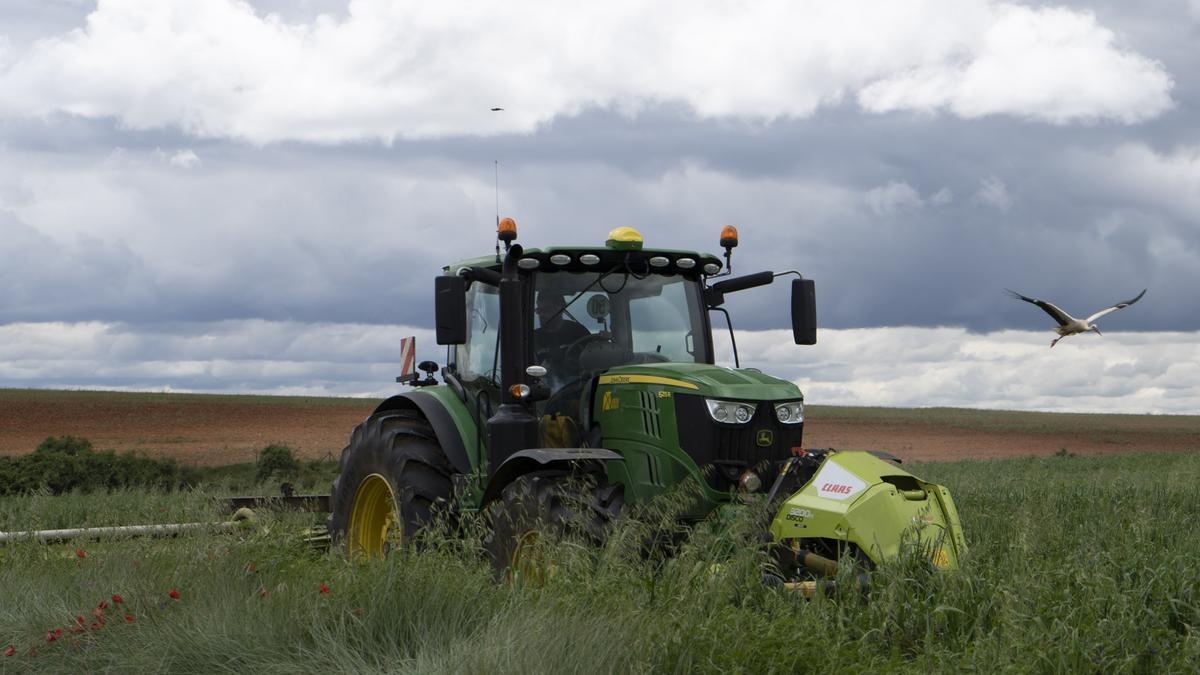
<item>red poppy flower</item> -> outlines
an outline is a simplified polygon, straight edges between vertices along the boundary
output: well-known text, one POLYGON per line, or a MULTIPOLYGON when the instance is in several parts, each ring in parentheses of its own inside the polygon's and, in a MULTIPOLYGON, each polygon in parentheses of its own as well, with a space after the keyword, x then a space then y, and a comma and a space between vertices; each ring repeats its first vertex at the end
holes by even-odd
POLYGON ((179 592, 175 589, 171 589, 168 594, 171 599, 178 600, 180 596, 179 592))
POLYGON ((97 630, 101 628, 104 623, 99 621, 95 621, 90 624, 89 628, 93 631, 97 630))
POLYGON ((105 610, 108 606, 108 602, 103 600, 102 600, 97 607, 97 609, 101 611, 105 610))
POLYGON ((64 630, 60 627, 60 628, 55 628, 54 633, 56 637, 61 637, 63 634, 64 630))
POLYGON ((97 608, 92 611, 92 616, 96 618, 99 621, 103 622, 104 617, 104 613, 101 608, 97 608))
POLYGON ((123 597, 118 594, 114 594, 110 597, 115 604, 120 604, 124 602, 123 597))
POLYGON ((323 582, 319 586, 319 594, 326 594, 330 592, 329 586, 323 582))
POLYGON ((47 636, 47 642, 51 642, 56 641, 57 637, 54 631, 50 630, 52 631, 48 631, 47 636))
POLYGON ((124 618, 127 623, 133 623, 135 619, 133 615, 131 614, 125 614, 124 618))
POLYGON ((13 656, 16 652, 15 646, 8 646, 3 654, 7 657, 13 656))
POLYGON ((75 620, 78 625, 83 625, 86 621, 84 617, 82 616, 77 616, 75 620))
POLYGON ((76 556, 81 559, 87 558, 86 557, 86 553, 81 549, 77 548, 75 552, 76 556))

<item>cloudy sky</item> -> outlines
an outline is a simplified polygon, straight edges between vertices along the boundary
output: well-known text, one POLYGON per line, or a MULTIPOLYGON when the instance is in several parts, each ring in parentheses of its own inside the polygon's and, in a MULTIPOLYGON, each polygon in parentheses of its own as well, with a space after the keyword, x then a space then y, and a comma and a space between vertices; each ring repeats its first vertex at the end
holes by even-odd
POLYGON ((976 0, 893 2, 639 2, 573 3, 471 2, 452 7, 388 0, 7 0, 0 4, 0 386, 259 392, 381 396, 393 391, 399 336, 417 334, 423 356, 438 358, 430 333, 432 277, 448 261, 491 250, 496 206, 495 162, 500 162, 499 210, 518 219, 524 243, 600 243, 613 226, 635 225, 651 245, 714 250, 722 224, 739 225, 735 271, 796 269, 817 280, 822 331, 817 347, 780 346, 785 287, 748 291, 731 301, 744 363, 797 380, 811 403, 1177 413, 1200 409, 1200 1, 1010 3, 976 0), (1007 286, 1083 315, 1149 288, 1143 301, 1102 321, 1103 334, 1069 338, 1050 351, 1050 317, 1002 294, 1007 286))

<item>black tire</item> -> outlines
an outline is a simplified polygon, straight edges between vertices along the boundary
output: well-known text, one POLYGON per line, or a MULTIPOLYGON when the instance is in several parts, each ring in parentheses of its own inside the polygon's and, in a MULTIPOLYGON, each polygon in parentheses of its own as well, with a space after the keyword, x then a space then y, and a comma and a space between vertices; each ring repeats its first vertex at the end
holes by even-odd
POLYGON ((358 488, 366 477, 376 473, 386 480, 393 493, 401 527, 401 543, 408 546, 417 534, 440 514, 453 515, 452 480, 453 469, 428 422, 417 411, 403 409, 376 413, 355 428, 339 462, 339 474, 332 484, 330 500, 331 514, 328 527, 336 546, 348 546, 346 539, 350 526, 350 519, 358 488))
POLYGON ((545 534, 552 538, 577 537, 595 545, 603 544, 613 523, 624 511, 623 485, 607 483, 602 473, 596 471, 584 473, 550 469, 522 475, 506 486, 499 497, 488 508, 490 529, 484 540, 484 547, 490 559, 497 580, 511 579, 514 558, 522 544, 533 533, 545 534))

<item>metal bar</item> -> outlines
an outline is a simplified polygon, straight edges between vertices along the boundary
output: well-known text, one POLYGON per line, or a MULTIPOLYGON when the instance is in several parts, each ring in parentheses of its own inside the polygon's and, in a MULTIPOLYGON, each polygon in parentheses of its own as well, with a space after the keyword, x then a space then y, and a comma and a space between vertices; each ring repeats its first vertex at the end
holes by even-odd
POLYGON ((0 532, 0 544, 19 541, 37 540, 43 543, 59 543, 81 538, 88 538, 97 540, 126 537, 168 537, 199 530, 208 531, 227 531, 240 526, 240 522, 198 522, 192 523, 103 527, 6 532, 0 532))
POLYGON ((231 510, 242 508, 254 508, 280 506, 295 510, 315 512, 328 512, 330 508, 330 495, 322 494, 318 495, 264 496, 240 496, 228 498, 227 502, 231 510))

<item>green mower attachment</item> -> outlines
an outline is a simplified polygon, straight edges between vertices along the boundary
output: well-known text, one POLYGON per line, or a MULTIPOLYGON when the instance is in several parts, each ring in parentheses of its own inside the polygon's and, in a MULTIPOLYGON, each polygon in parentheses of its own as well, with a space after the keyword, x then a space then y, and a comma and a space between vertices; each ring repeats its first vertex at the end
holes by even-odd
POLYGON ((848 557, 869 569, 898 556, 905 547, 916 547, 938 570, 956 570, 967 548, 953 500, 947 488, 921 480, 899 467, 899 460, 885 453, 852 451, 810 450, 789 461, 778 477, 768 498, 772 501, 791 487, 801 486, 782 501, 769 527, 775 562, 785 584, 809 595, 824 581, 838 575, 838 561, 848 557))

